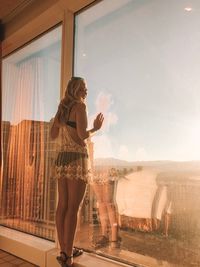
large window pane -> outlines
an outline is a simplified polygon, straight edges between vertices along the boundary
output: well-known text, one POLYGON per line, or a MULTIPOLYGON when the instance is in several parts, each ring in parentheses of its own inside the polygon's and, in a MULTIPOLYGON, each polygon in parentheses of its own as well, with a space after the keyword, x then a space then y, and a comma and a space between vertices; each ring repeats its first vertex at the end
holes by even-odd
POLYGON ((7 226, 49 239, 54 240, 56 193, 56 182, 53 178, 53 171, 51 167, 55 152, 55 145, 49 138, 49 131, 51 120, 55 114, 60 97, 60 79, 61 57, 61 26, 59 26, 3 60, 2 113, 2 133, 3 155, 3 169, 1 177, 1 192, 0 196, 1 204, 1 213, 0 224, 7 226))
POLYGON ((80 239, 76 241, 92 250, 96 248, 97 252, 134 262, 135 252, 157 260, 166 261, 184 266, 200 265, 199 243, 200 239, 200 221, 199 216, 200 208, 200 125, 200 82, 199 78, 200 58, 199 50, 200 40, 200 2, 194 1, 120 0, 104 0, 79 14, 76 17, 75 48, 75 75, 82 76, 88 81, 88 106, 90 122, 98 112, 103 111, 105 118, 104 127, 100 133, 92 139, 94 177, 99 176, 108 180, 113 185, 96 189, 94 185, 89 186, 80 226, 81 232, 80 239), (93 246, 93 241, 103 230, 106 217, 109 234, 112 240, 112 209, 115 205, 122 241, 118 243, 119 247, 113 248, 113 243, 107 241, 99 247, 93 246), (102 193, 112 199, 101 199, 102 193), (93 236, 92 240, 87 236, 93 236))

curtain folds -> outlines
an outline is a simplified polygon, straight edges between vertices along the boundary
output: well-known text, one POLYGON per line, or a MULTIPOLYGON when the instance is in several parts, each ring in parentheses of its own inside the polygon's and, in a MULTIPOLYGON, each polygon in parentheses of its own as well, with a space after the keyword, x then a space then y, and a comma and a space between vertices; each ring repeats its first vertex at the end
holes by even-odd
MULTIPOLYGON (((44 121, 44 97, 43 95, 45 83, 44 76, 44 67, 45 69, 44 59, 40 57, 34 57, 18 64, 5 64, 3 71, 4 84, 3 97, 3 116, 2 121, 3 159, 2 188, 3 188, 1 196, 2 204, 2 223, 9 226, 16 228, 16 227, 29 232, 35 233, 34 223, 45 223, 50 219, 51 222, 53 218, 49 218, 47 210, 49 206, 48 201, 48 190, 49 184, 47 179, 49 175, 50 153, 47 148, 49 145, 49 131, 50 123, 44 121), (31 221, 31 225, 26 223, 31 221)), ((53 231, 50 238, 53 238, 53 231)))

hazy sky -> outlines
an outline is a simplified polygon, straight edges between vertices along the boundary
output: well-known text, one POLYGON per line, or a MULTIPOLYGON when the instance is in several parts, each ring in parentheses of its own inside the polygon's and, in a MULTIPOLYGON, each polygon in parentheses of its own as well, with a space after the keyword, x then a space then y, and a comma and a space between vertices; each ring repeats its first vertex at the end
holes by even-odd
POLYGON ((99 111, 103 111, 106 119, 103 130, 94 138, 95 144, 95 157, 114 157, 127 160, 200 160, 200 77, 199 73, 200 63, 200 1, 170 0, 166 1, 154 0, 131 0, 127 1, 117 0, 110 0, 108 5, 108 1, 104 1, 81 14, 77 17, 76 42, 75 74, 86 78, 89 90, 88 105, 90 118, 99 111), (96 18, 91 14, 98 14, 96 18), (117 5, 122 7, 113 8, 117 5))

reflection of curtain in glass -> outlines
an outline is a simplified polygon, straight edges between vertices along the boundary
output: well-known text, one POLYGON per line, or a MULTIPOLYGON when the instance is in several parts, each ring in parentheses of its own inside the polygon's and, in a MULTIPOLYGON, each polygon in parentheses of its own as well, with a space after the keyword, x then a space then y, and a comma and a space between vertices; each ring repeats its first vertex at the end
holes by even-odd
MULTIPOLYGON (((17 218, 33 220, 42 220, 44 205, 43 193, 44 161, 44 133, 43 110, 43 98, 44 82, 43 78, 44 66, 42 58, 33 58, 14 66, 10 65, 4 70, 5 80, 8 84, 4 88, 4 97, 3 101, 4 105, 3 113, 5 119, 10 121, 11 125, 9 130, 9 134, 5 158, 6 165, 4 165, 4 194, 3 198, 4 204, 4 215, 8 218, 17 218), (10 81, 13 76, 15 81, 10 81)), ((5 128, 9 125, 4 121, 5 128)))

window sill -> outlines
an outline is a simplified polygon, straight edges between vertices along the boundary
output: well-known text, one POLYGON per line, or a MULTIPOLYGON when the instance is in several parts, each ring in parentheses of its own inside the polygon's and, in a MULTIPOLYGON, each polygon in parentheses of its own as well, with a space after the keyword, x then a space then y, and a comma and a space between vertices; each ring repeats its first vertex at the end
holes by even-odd
MULTIPOLYGON (((53 242, 24 233, 15 230, 0 226, 0 249, 8 252, 14 255, 41 267, 61 267, 56 260, 56 256, 60 253, 59 252, 54 242, 53 242)), ((135 265, 128 265, 111 260, 108 259, 95 254, 85 252, 81 257, 75 258, 75 262, 74 267, 123 267, 133 266, 135 265)), ((120 250, 118 257, 122 258, 130 259, 130 262, 135 262, 136 267, 158 267, 162 266, 169 267, 173 267, 166 262, 162 262, 155 259, 127 251, 120 250)))
POLYGON ((32 263, 41 267, 45 267, 46 257, 47 252, 50 251, 55 248, 55 243, 24 233, 8 228, 1 226, 0 227, 0 249, 1 249, 14 255, 32 263))

